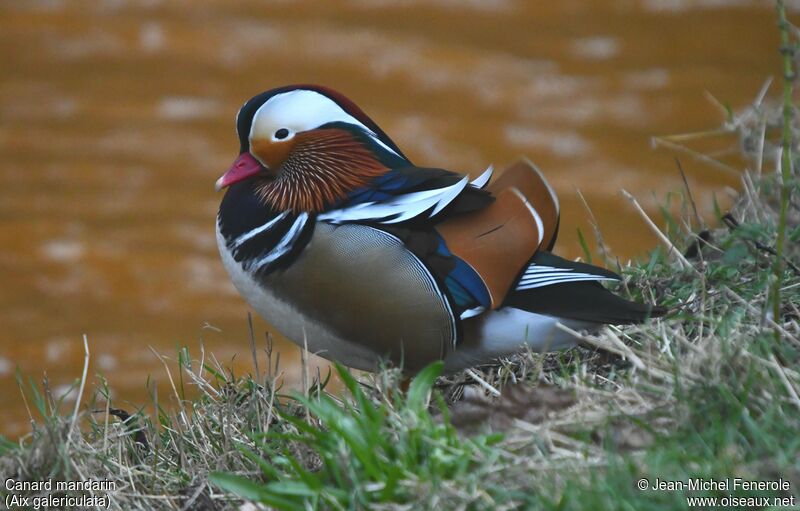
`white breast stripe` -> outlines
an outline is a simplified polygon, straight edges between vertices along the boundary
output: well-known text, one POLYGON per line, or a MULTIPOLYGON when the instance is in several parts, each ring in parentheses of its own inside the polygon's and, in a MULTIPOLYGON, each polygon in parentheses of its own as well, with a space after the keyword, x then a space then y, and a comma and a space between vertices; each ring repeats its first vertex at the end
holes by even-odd
POLYGON ((247 241, 260 234, 272 228, 277 223, 285 218, 289 213, 285 211, 266 223, 256 228, 241 235, 235 239, 232 245, 233 249, 237 248, 247 241))
POLYGON ((472 186, 483 189, 489 182, 493 174, 493 167, 491 164, 484 172, 470 183, 472 186))
POLYGON ((341 209, 333 210, 320 215, 319 220, 335 224, 347 222, 367 220, 390 224, 408 220, 420 215, 429 209, 434 208, 430 216, 435 216, 458 196, 468 184, 468 176, 448 187, 405 194, 394 197, 383 202, 371 202, 358 204, 341 209))
POLYGON ((302 212, 297 218, 288 231, 274 248, 263 257, 257 260, 252 263, 257 271, 268 265, 287 253, 293 246, 305 226, 308 219, 308 213, 302 212))

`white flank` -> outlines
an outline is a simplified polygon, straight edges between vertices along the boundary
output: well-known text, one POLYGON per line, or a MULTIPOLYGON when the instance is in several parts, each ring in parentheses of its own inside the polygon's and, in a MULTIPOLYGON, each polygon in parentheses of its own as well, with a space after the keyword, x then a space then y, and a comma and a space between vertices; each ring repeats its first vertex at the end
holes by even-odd
POLYGON ((455 349, 447 354, 444 361, 446 373, 457 371, 500 357, 515 353, 526 346, 535 351, 542 352, 567 348, 575 345, 577 341, 573 335, 557 328, 556 324, 561 323, 574 330, 596 330, 600 324, 555 317, 531 312, 507 306, 497 310, 489 311, 465 322, 464 337, 455 349))

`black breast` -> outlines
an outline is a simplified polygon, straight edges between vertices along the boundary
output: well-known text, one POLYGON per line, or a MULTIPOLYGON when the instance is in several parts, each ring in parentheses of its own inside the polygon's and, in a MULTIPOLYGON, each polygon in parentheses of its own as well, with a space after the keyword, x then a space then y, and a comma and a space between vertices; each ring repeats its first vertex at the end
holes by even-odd
POLYGON ((247 270, 263 273, 285 268, 302 250, 311 238, 315 222, 315 215, 287 211, 283 212, 274 210, 262 202, 257 194, 253 180, 247 180, 230 186, 221 203, 218 215, 219 229, 234 259, 247 270))

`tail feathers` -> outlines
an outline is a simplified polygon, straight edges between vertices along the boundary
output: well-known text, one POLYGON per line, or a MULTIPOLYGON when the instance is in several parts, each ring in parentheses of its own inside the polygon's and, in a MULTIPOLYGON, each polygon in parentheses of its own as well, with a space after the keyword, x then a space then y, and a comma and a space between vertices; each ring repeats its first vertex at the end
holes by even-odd
POLYGON ((531 312, 569 319, 611 324, 625 324, 640 323, 651 317, 659 317, 666 313, 666 309, 657 306, 629 301, 612 293, 597 282, 589 281, 581 281, 556 284, 523 291, 514 291, 508 295, 503 305, 517 308, 531 312))

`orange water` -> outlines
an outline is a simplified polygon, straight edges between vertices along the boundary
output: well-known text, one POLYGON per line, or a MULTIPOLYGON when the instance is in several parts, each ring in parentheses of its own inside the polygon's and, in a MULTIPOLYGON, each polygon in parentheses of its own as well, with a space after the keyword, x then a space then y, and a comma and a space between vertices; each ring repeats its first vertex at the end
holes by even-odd
MULTIPOLYGON (((502 165, 525 153, 540 165, 560 195, 563 213, 559 253, 579 256, 576 226, 592 237, 575 189, 582 190, 614 252, 624 258, 641 255, 657 242, 618 192, 624 186, 653 211, 666 192, 682 188, 671 152, 650 149, 650 136, 716 127, 722 118, 704 90, 737 108, 751 101, 766 78, 779 70, 774 16, 770 2, 681 0, 614 1, 392 0, 241 2, 33 0, 1 4, 0 23, 0 377, 1 433, 14 436, 24 431, 26 414, 14 382, 14 366, 39 379, 45 370, 56 394, 81 373, 83 332, 88 335, 92 354, 90 376, 102 372, 112 387, 116 406, 132 409, 145 401, 147 374, 167 382, 163 367, 148 347, 168 355, 184 344, 198 357, 200 338, 222 363, 237 355, 239 370, 250 370, 246 316, 248 309, 228 281, 217 256, 212 226, 220 196, 213 191, 213 183, 237 154, 233 117, 243 101, 264 89, 293 82, 318 82, 342 91, 369 113, 416 163, 475 173, 492 163, 502 165)), ((710 212, 712 192, 738 184, 735 177, 685 159, 689 179, 703 211, 710 212)), ((295 383, 297 349, 280 343, 284 368, 295 383)), ((256 318, 259 342, 268 327, 256 318)))

